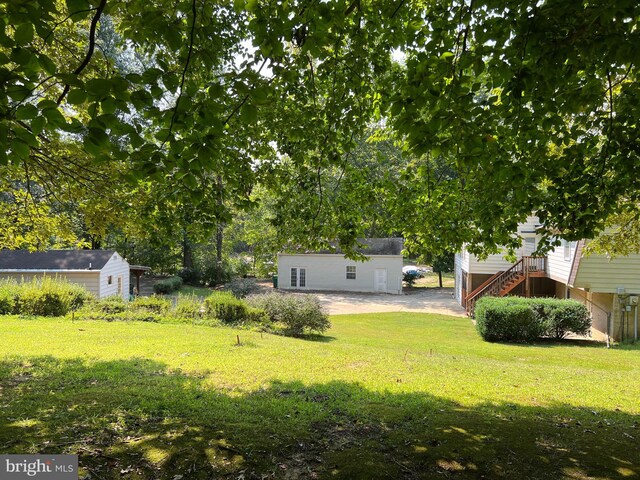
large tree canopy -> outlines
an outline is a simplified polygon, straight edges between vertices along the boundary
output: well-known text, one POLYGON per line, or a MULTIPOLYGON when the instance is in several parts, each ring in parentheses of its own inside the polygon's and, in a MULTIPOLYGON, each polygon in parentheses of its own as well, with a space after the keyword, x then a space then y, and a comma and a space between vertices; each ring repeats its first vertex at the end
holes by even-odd
MULTIPOLYGON (((2 200, 16 205, 33 182, 62 174, 89 198, 101 174, 120 190, 163 193, 147 196, 165 205, 181 205, 190 219, 204 218, 204 226, 225 220, 232 209, 250 208, 252 187, 258 182, 279 195, 277 206, 288 221, 322 219, 309 228, 291 229, 291 242, 316 244, 336 236, 336 225, 341 225, 340 241, 347 247, 372 224, 369 216, 381 196, 394 205, 395 227, 435 251, 452 249, 465 242, 478 252, 518 242, 510 236, 517 223, 533 211, 540 216, 549 239, 558 234, 570 239, 595 236, 620 209, 637 218, 640 174, 638 124, 640 105, 637 66, 640 55, 640 8, 636 0, 568 2, 561 0, 378 1, 146 0, 11 0, 0 4, 0 170, 10 187, 2 200), (412 158, 384 191, 365 196, 367 177, 354 163, 352 153, 361 145, 363 132, 374 122, 384 122, 412 158), (345 194, 326 190, 338 184, 353 187, 345 194)), ((133 203, 124 201, 123 212, 133 203)))

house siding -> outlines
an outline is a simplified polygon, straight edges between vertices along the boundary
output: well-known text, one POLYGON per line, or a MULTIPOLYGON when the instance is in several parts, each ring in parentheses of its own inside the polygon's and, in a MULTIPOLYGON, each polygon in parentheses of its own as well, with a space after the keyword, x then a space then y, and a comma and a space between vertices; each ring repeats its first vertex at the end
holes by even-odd
POLYGON ((125 300, 129 298, 129 290, 130 276, 129 265, 127 261, 121 257, 118 253, 114 253, 113 255, 105 265, 100 272, 99 298, 117 295, 118 283, 118 277, 122 275, 122 290, 121 297, 125 300), (108 277, 112 275, 112 283, 108 285, 108 277))
POLYGON ((368 261, 360 262, 347 259, 343 255, 323 254, 278 254, 279 289, 292 289, 290 275, 290 270, 295 267, 306 268, 306 290, 326 290, 368 292, 375 292, 375 269, 387 269, 387 288, 386 293, 398 294, 402 293, 402 275, 403 257, 399 255, 371 255, 368 261), (356 266, 356 280, 346 278, 346 266, 356 266))
POLYGON ((549 277, 554 280, 565 284, 569 283, 569 279, 572 265, 576 250, 576 242, 570 242, 570 253, 567 261, 565 258, 565 251, 564 244, 558 247, 556 247, 547 254, 547 273, 549 277))
POLYGON ((610 259, 604 256, 592 254, 581 259, 574 286, 587 289, 594 292, 603 293, 617 293, 618 287, 623 287, 626 294, 640 294, 640 255, 636 254, 610 259))
POLYGON ((0 279, 13 279, 19 282, 28 282, 36 278, 40 278, 44 277, 65 279, 71 283, 77 284, 83 286, 92 294, 99 298, 99 271, 91 271, 87 270, 86 272, 28 272, 4 273, 0 273, 0 279))

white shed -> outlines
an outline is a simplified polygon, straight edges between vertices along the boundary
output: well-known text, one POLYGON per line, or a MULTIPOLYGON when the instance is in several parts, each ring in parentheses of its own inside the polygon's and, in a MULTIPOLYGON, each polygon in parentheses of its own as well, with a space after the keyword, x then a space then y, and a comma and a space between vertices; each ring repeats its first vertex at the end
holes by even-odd
POLYGON ((125 299, 129 299, 129 287, 130 275, 128 262, 116 252, 111 250, 54 250, 38 252, 31 252, 23 250, 1 250, 0 255, 0 278, 12 278, 18 281, 28 281, 36 277, 46 276, 63 278, 70 282, 78 284, 83 286, 98 298, 117 295, 125 299))
POLYGON ((359 251, 369 258, 364 261, 356 261, 348 259, 341 252, 278 253, 278 288, 285 289, 349 291, 360 292, 380 292, 394 294, 402 294, 403 238, 374 238, 358 240, 364 247, 359 251))

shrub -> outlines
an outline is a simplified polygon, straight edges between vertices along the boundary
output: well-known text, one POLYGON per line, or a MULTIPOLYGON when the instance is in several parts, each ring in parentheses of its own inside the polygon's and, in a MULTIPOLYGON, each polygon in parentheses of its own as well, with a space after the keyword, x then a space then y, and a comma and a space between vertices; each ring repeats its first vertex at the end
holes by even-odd
POLYGON ((267 326, 270 322, 270 318, 266 311, 262 309, 253 307, 247 307, 247 320, 249 323, 267 326))
POLYGON ((89 310, 104 314, 111 314, 120 313, 124 312, 127 308, 127 304, 122 297, 114 295, 115 296, 106 297, 101 299, 94 302, 90 305, 88 307, 89 310))
POLYGON ((544 336, 559 339, 566 337, 570 333, 586 336, 590 331, 591 323, 590 315, 586 306, 578 301, 568 299, 564 300, 550 298, 546 299, 528 299, 544 328, 544 336))
POLYGON ((171 306, 171 302, 169 299, 153 296, 147 297, 137 297, 129 306, 131 310, 136 311, 140 311, 149 312, 157 314, 164 314, 169 310, 171 306))
POLYGON ((196 319, 204 317, 204 306, 202 300, 198 297, 194 295, 179 295, 173 310, 172 309, 171 314, 174 318, 185 319, 196 319))
POLYGON ((241 323, 247 321, 247 313, 248 307, 246 303, 239 299, 229 292, 215 292, 205 299, 205 310, 208 316, 216 318, 222 322, 227 324, 236 323, 241 323))
POLYGON ((420 272, 414 271, 403 272, 403 281, 408 284, 407 285, 411 287, 415 282, 417 280, 423 276, 419 273, 420 272))
POLYGON ((589 313, 585 305, 573 300, 562 300, 550 298, 494 297, 484 297, 479 300, 475 308, 476 327, 483 338, 489 341, 531 341, 541 337, 563 338, 569 333, 580 335, 586 335, 589 331, 591 324, 589 313))
POLYGON ((168 294, 173 292, 177 290, 182 286, 183 282, 182 277, 175 276, 160 281, 153 285, 153 289, 156 294, 168 294))
POLYGON ((225 290, 230 291, 235 296, 239 298, 244 298, 249 295, 258 291, 258 287, 255 279, 238 278, 233 280, 225 285, 225 290))
POLYGON ((197 270, 193 268, 183 268, 178 274, 179 277, 182 278, 184 284, 195 285, 199 285, 201 281, 201 273, 197 270))
POLYGON ((310 331, 321 333, 327 330, 330 326, 330 322, 317 297, 313 295, 285 295, 276 293, 256 295, 247 298, 249 305, 265 311, 270 321, 278 325, 285 335, 298 336, 310 331))
POLYGON ((18 285, 16 281, 12 279, 0 280, 0 315, 3 315, 15 313, 16 302, 18 294, 18 285))
POLYGON ((476 303, 475 310, 476 328, 482 337, 488 341, 532 341, 541 336, 544 330, 531 306, 518 301, 513 301, 509 298, 503 298, 483 297, 476 303))
POLYGON ((92 297, 90 293, 80 286, 58 278, 43 277, 35 278, 29 282, 7 284, 5 293, 7 302, 13 297, 13 313, 27 315, 50 316, 62 316, 67 314, 70 310, 74 310, 80 307, 92 297))

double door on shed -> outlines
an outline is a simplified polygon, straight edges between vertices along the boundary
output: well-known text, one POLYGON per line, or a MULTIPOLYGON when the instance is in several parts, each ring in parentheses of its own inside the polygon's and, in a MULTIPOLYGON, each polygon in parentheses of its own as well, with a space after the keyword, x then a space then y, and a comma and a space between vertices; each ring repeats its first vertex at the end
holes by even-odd
POLYGON ((307 270, 306 267, 292 267, 290 270, 290 284, 291 288, 306 288, 306 274, 307 270))

